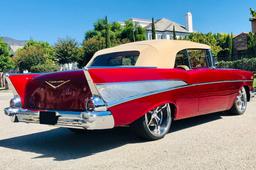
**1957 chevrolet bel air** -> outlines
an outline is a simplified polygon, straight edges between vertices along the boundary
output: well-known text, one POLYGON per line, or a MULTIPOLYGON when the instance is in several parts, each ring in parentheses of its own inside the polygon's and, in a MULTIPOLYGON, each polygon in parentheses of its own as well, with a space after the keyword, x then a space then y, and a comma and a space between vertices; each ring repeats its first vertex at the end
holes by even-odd
POLYGON ((105 129, 130 125, 141 136, 150 140, 155 140, 164 137, 169 131, 172 121, 200 115, 223 111, 227 111, 233 114, 241 115, 246 111, 247 103, 251 97, 253 74, 247 71, 231 69, 219 69, 215 68, 213 58, 209 46, 188 41, 174 40, 153 40, 130 43, 111 48, 105 49, 97 52, 84 69, 75 71, 61 72, 42 74, 34 74, 12 75, 8 77, 9 86, 11 86, 15 97, 10 102, 10 107, 5 109, 5 114, 11 117, 12 121, 17 122, 35 123, 60 126, 75 129, 79 128, 91 130, 96 129, 105 129))

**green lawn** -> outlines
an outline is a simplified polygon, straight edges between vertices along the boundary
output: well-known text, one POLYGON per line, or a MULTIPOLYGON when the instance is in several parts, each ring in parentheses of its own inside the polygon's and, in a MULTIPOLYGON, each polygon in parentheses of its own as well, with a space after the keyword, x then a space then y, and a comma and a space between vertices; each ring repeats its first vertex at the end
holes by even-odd
POLYGON ((253 83, 253 87, 256 88, 256 78, 255 78, 253 83))

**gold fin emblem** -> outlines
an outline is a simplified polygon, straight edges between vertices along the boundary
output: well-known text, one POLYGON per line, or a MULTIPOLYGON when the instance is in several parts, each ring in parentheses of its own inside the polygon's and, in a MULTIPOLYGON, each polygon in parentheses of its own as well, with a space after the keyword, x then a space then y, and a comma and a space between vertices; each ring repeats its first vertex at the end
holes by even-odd
POLYGON ((59 88, 60 87, 69 82, 70 82, 70 80, 64 81, 65 80, 60 80, 58 81, 45 81, 45 83, 49 85, 51 87, 55 89, 59 88))

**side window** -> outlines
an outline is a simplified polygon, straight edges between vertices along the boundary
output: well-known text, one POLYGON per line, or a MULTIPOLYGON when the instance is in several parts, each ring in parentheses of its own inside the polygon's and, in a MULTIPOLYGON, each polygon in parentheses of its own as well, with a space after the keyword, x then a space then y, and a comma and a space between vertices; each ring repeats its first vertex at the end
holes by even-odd
POLYGON ((190 65, 192 69, 195 68, 201 68, 208 67, 208 50, 200 49, 188 49, 187 51, 189 59, 190 65))
POLYGON ((133 66, 135 65, 140 54, 138 51, 125 51, 121 52, 117 52, 105 54, 100 55, 96 57, 90 66, 103 67, 121 66, 133 66))
POLYGON ((175 67, 186 66, 189 68, 189 63, 187 54, 186 50, 183 50, 181 51, 176 54, 175 67))

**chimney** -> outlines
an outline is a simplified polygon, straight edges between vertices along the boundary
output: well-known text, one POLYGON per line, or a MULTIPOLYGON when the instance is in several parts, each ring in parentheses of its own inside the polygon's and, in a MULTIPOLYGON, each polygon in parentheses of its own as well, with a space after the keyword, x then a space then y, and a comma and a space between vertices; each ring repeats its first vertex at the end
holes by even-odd
POLYGON ((192 33, 193 31, 193 26, 192 17, 192 13, 191 12, 187 12, 185 16, 186 20, 186 28, 188 31, 188 32, 192 33))
POLYGON ((253 33, 256 33, 256 18, 252 17, 254 18, 250 18, 252 30, 253 33))

